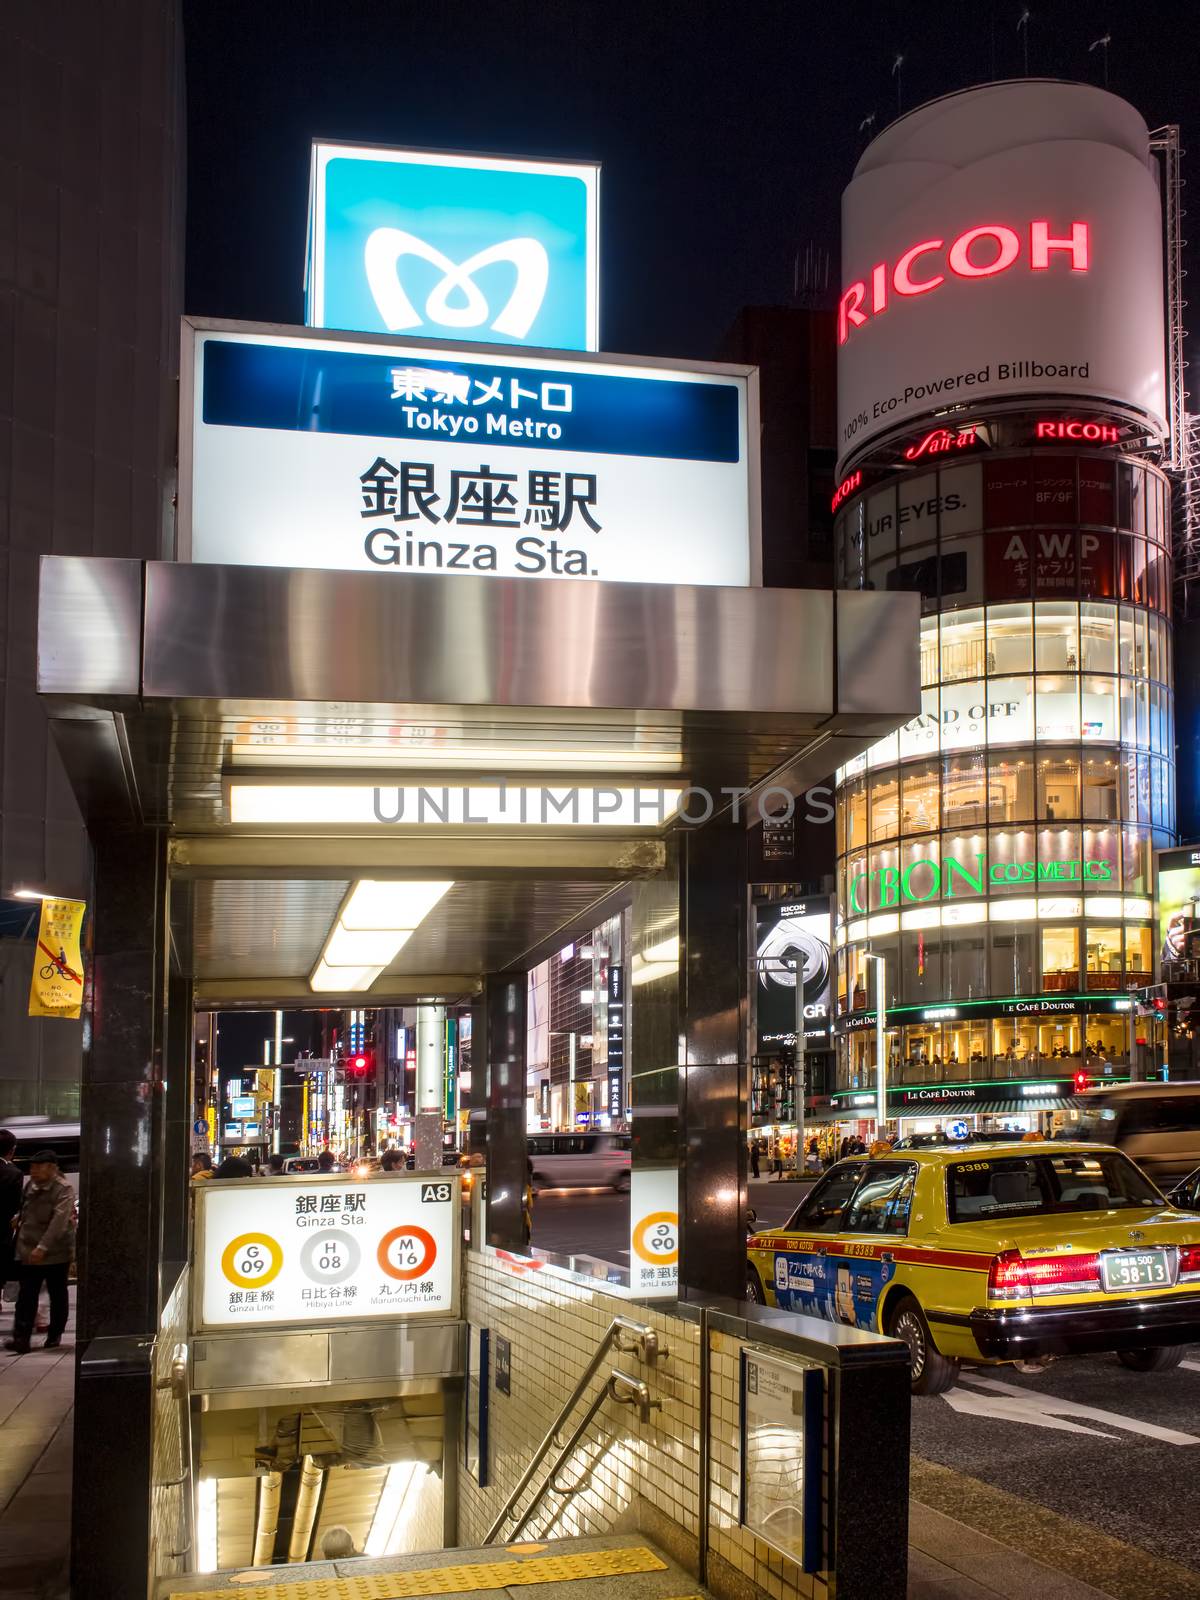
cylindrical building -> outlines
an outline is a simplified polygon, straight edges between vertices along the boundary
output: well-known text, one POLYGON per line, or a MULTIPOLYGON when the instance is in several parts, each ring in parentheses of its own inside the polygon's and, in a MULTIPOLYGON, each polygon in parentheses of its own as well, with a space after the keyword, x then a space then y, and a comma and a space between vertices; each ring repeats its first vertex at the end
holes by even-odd
POLYGON ((1086 86, 1019 81, 948 97, 899 120, 867 149, 844 200, 846 286, 839 321, 840 480, 835 545, 839 586, 920 591, 923 713, 837 774, 836 1116, 873 1120, 876 1102, 876 974, 884 957, 888 1115, 910 1132, 961 1117, 970 1126, 1043 1126, 1081 1084, 1131 1075, 1131 991, 1154 981, 1152 851, 1175 838, 1168 480, 1155 463, 1165 437, 1161 209, 1146 125, 1124 101, 1086 86))

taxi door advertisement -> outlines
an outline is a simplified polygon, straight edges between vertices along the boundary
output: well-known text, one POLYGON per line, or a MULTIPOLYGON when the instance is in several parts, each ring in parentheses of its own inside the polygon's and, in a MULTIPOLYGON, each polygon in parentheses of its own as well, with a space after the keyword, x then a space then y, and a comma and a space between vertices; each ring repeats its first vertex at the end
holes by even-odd
POLYGON ((894 1273, 894 1263, 867 1256, 861 1257, 846 1253, 844 1248, 825 1254, 780 1250, 775 1255, 774 1286, 777 1305, 782 1309, 816 1316, 847 1325, 873 1330, 880 1296, 894 1273))

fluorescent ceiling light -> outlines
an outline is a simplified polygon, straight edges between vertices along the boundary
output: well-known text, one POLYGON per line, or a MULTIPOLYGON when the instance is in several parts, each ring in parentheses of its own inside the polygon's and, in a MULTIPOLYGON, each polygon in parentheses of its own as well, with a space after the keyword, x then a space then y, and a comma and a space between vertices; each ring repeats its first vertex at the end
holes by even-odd
POLYGON ((207 1574, 216 1572, 218 1563, 217 1479, 201 1477, 197 1489, 196 1535, 196 1569, 198 1573, 207 1574))
POLYGON ((637 986, 664 978, 671 974, 677 973, 678 967, 677 962, 645 962, 639 963, 635 959, 631 980, 633 985, 637 986))
POLYGON ((328 992, 345 992, 369 989, 384 970, 382 966, 360 967, 334 967, 321 959, 309 980, 313 991, 328 992))
POLYGON ((429 1466, 416 1461, 402 1461, 391 1464, 379 1498, 363 1552, 368 1556, 376 1557, 397 1553, 400 1541, 396 1537, 405 1503, 419 1475, 422 1482, 429 1477, 429 1466))
POLYGON ((356 884, 339 917, 344 928, 351 930, 414 930, 452 886, 452 881, 359 880, 356 884))
POLYGON ((679 940, 676 935, 668 939, 650 947, 641 953, 640 960, 644 963, 668 963, 674 965, 678 963, 679 957, 679 940))
POLYGON ((565 749, 555 745, 519 746, 455 742, 452 746, 432 740, 344 739, 334 735, 292 739, 286 734, 234 740, 230 753, 233 765, 269 769, 306 769, 323 768, 442 771, 609 772, 679 772, 683 753, 677 748, 648 750, 627 744, 595 749, 565 749))
POLYGON ((374 966, 387 967, 411 934, 410 930, 350 930, 339 920, 328 938, 323 959, 330 967, 355 966, 374 966))
POLYGON ((676 782, 584 783, 569 780, 543 784, 464 781, 428 784, 247 782, 235 780, 229 783, 229 818, 234 826, 383 827, 421 828, 462 827, 658 830, 676 814, 683 791, 676 782))
POLYGON ((341 992, 369 989, 390 964, 416 928, 453 885, 453 881, 360 880, 355 883, 324 944, 309 984, 314 991, 341 992))

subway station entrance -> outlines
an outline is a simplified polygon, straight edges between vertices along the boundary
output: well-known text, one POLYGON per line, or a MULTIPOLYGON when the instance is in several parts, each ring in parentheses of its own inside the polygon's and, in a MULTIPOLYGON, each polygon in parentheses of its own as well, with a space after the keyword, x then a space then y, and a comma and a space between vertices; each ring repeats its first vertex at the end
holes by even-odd
MULTIPOLYGON (((678 1528, 690 1570, 706 1570, 712 1474, 701 1389, 737 1388, 736 1351, 761 1334, 831 1374, 822 1405, 876 1408, 857 1448, 847 1408, 835 1476, 892 1447, 906 1461, 907 1377, 881 1402, 880 1372, 906 1370, 893 1342, 835 1330, 769 1334, 742 1321, 748 1106, 747 822, 851 759, 919 709, 915 596, 364 573, 46 557, 41 574, 38 683, 95 851, 90 992, 83 1089, 73 1563, 78 1592, 101 1597, 203 1590, 205 1572, 318 1559, 330 1528, 355 1528, 355 1556, 481 1546, 526 1534, 628 1531, 632 1494, 667 1545, 678 1528), (417 1171, 397 1178, 254 1179, 189 1187, 197 1010, 372 1006, 470 1002, 487 1161, 465 1234, 457 1184, 441 1183, 440 1148, 417 1134, 417 1171), (653 1306, 539 1270, 526 1235, 525 1001, 528 968, 606 905, 631 908, 631 962, 646 969, 628 1007, 634 1175, 667 1175, 678 1197, 678 1279, 653 1306), (593 1399, 592 1416, 628 1417, 622 1469, 561 1496, 572 1516, 530 1505, 539 1466, 564 1484, 558 1450, 593 1399), (666 1413, 675 1414, 701 1477, 662 1491, 666 1413), (377 1263, 384 1291, 314 1298, 358 1251, 345 1280, 377 1263), (321 1257, 322 1219, 336 1198, 343 1257, 321 1257), (426 1240, 444 1276, 426 1282, 426 1240)), ((809 1571, 878 1572, 878 1539, 846 1515, 809 1559, 809 1571)))

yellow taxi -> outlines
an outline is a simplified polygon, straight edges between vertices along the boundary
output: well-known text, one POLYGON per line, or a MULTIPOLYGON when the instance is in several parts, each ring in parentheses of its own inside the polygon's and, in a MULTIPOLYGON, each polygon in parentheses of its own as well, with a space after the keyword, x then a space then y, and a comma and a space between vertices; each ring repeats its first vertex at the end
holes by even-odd
POLYGON ((1131 1370, 1152 1371, 1176 1365, 1200 1334, 1200 1216, 1173 1208, 1133 1162, 1113 1148, 1058 1142, 940 1146, 840 1161, 820 1179, 785 1225, 756 1233, 749 1239, 747 1297, 753 1301, 894 1335, 910 1346, 913 1392, 934 1395, 954 1385, 960 1363, 1034 1361, 1056 1355, 1114 1351, 1131 1370))

